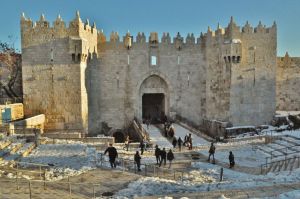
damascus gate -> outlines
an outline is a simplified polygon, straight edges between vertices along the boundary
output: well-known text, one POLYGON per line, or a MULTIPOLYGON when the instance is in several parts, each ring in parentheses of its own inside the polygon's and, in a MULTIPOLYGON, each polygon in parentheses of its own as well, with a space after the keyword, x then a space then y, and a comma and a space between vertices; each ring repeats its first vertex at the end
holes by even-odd
POLYGON ((141 33, 133 35, 129 32, 121 37, 116 31, 106 35, 96 27, 96 23, 91 23, 87 20, 83 22, 78 11, 74 19, 67 25, 59 15, 53 23, 48 22, 43 14, 36 23, 23 14, 21 20, 23 99, 25 115, 30 116, 38 114, 45 114, 45 130, 58 129, 77 129, 94 134, 99 134, 104 128, 125 130, 135 118, 140 121, 149 118, 154 122, 162 122, 164 118, 176 119, 201 129, 209 128, 213 121, 218 121, 227 125, 257 125, 269 123, 274 115, 276 107, 276 79, 277 27, 275 23, 268 27, 259 22, 257 26, 253 27, 247 22, 240 27, 232 17, 225 29, 218 25, 215 31, 209 27, 205 33, 189 33, 185 38, 179 33, 171 36, 167 31, 159 36, 157 32, 152 32, 148 35, 141 33))

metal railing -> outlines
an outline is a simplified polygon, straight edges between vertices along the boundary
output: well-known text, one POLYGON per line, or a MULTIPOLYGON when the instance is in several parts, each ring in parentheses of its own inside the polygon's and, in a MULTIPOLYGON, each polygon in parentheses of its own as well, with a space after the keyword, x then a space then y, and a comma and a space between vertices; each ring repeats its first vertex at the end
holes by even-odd
POLYGON ((2 185, 0 193, 2 192, 3 195, 13 194, 14 192, 21 193, 28 196, 31 199, 33 198, 36 193, 40 198, 49 194, 54 194, 63 198, 72 198, 72 195, 79 195, 83 198, 92 198, 101 197, 101 193, 100 188, 101 184, 97 183, 77 183, 68 181, 66 182, 62 182, 39 180, 29 180, 15 178, 17 179, 13 179, 9 180, 10 179, 0 179, 2 185))
POLYGON ((295 168, 299 168, 300 166, 300 157, 298 156, 296 156, 289 158, 288 159, 286 155, 285 158, 280 160, 269 162, 264 163, 266 164, 261 164, 260 168, 261 170, 261 174, 267 174, 272 167, 273 165, 278 164, 282 161, 285 166, 285 168, 287 168, 289 161, 293 160, 294 159, 298 161, 297 163, 297 167, 295 168))

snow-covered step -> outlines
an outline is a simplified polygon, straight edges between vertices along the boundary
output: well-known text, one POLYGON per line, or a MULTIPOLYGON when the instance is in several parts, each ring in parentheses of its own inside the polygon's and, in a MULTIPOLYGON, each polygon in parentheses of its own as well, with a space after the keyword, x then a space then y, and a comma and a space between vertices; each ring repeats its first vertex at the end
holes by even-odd
POLYGON ((294 145, 300 145, 300 140, 298 140, 293 137, 289 137, 291 136, 287 137, 282 137, 281 140, 286 142, 290 144, 287 145, 291 146, 291 144, 294 145))
POLYGON ((3 139, 5 140, 1 140, 0 145, 0 150, 2 150, 7 147, 12 143, 11 140, 7 139, 3 139))
POLYGON ((36 146, 35 143, 31 142, 27 143, 24 145, 24 148, 22 148, 19 150, 19 154, 23 157, 25 157, 29 155, 36 146))

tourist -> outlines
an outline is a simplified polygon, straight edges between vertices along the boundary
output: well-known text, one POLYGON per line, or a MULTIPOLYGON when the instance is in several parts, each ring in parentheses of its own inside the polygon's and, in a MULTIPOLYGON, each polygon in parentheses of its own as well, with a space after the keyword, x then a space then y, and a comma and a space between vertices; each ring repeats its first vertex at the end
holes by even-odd
POLYGON ((178 143, 179 151, 181 151, 181 147, 183 142, 181 138, 182 137, 179 137, 177 143, 178 143))
POLYGON ((167 154, 167 159, 169 162, 169 170, 171 167, 172 162, 174 159, 174 155, 171 149, 170 149, 168 153, 167 154))
POLYGON ((127 135, 124 143, 125 143, 125 147, 128 152, 129 146, 129 141, 130 143, 129 135, 127 135))
POLYGON ((184 142, 183 145, 186 146, 188 145, 188 136, 187 134, 184 138, 184 142))
POLYGON ((215 163, 215 160, 214 156, 216 148, 215 147, 212 141, 209 151, 209 154, 208 161, 210 161, 210 157, 213 156, 213 163, 215 163))
POLYGON ((108 152, 109 159, 110 165, 111 163, 111 168, 116 168, 116 164, 115 161, 118 156, 118 154, 116 148, 111 145, 113 144, 110 144, 108 148, 105 150, 104 155, 108 152))
POLYGON ((177 140, 175 136, 174 135, 172 143, 174 149, 175 147, 176 149, 177 141, 177 140))
POLYGON ((189 141, 189 150, 192 150, 192 145, 193 147, 192 142, 192 137, 190 135, 189 139, 188 143, 189 141))
POLYGON ((158 146, 157 144, 155 147, 155 155, 157 163, 157 166, 160 162, 160 153, 161 151, 159 147, 158 146))
POLYGON ((136 154, 134 156, 134 160, 137 166, 138 171, 141 171, 140 167, 141 163, 141 156, 140 156, 138 151, 136 151, 136 154))
POLYGON ((166 152, 164 147, 163 150, 160 151, 160 161, 159 168, 161 165, 163 161, 165 166, 166 164, 166 152))
POLYGON ((234 167, 235 163, 234 158, 234 156, 231 150, 229 153, 229 158, 230 168, 234 167))
POLYGON ((143 139, 140 143, 141 154, 142 156, 144 151, 145 145, 144 140, 143 139))

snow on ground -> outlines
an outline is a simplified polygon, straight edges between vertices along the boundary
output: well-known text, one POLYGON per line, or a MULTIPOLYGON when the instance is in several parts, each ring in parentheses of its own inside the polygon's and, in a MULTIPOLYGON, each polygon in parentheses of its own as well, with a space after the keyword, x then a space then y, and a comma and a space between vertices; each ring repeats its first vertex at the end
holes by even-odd
POLYGON ((196 162, 198 163, 193 163, 194 170, 189 172, 194 178, 183 178, 183 181, 179 181, 169 180, 152 177, 143 177, 136 181, 129 184, 127 188, 119 191, 115 196, 120 196, 132 198, 132 197, 137 196, 164 195, 179 194, 183 195, 187 193, 203 191, 221 190, 240 189, 250 188, 265 186, 271 186, 275 184, 286 183, 292 183, 299 182, 300 176, 300 169, 294 170, 293 173, 288 172, 282 172, 278 174, 258 175, 254 175, 237 172, 233 170, 224 168, 224 172, 223 181, 221 182, 218 181, 220 173, 221 167, 217 165, 206 163, 196 162), (202 179, 204 180, 192 180, 196 178, 202 179))
POLYGON ((300 111, 276 111, 276 114, 282 116, 295 115, 299 115, 300 113, 300 111))
POLYGON ((299 199, 300 197, 300 190, 296 190, 292 191, 280 194, 278 196, 270 197, 260 198, 263 199, 299 199))
POLYGON ((232 151, 234 155, 235 159, 235 163, 241 166, 253 167, 257 167, 266 162, 266 157, 270 157, 264 153, 256 148, 255 146, 247 144, 247 145, 235 147, 230 147, 225 149, 221 149, 221 150, 216 149, 215 158, 220 161, 227 163, 229 162, 228 155, 229 157, 229 151, 232 151))
MULTIPOLYGON (((35 163, 36 164, 50 165, 50 170, 46 174, 46 178, 49 180, 58 180, 70 176, 78 175, 94 168, 95 168, 95 155, 96 153, 94 148, 88 147, 84 144, 47 144, 45 145, 41 145, 34 150, 29 156, 21 159, 21 162, 35 163)), ((24 163, 22 166, 26 167, 30 165, 24 163)))

